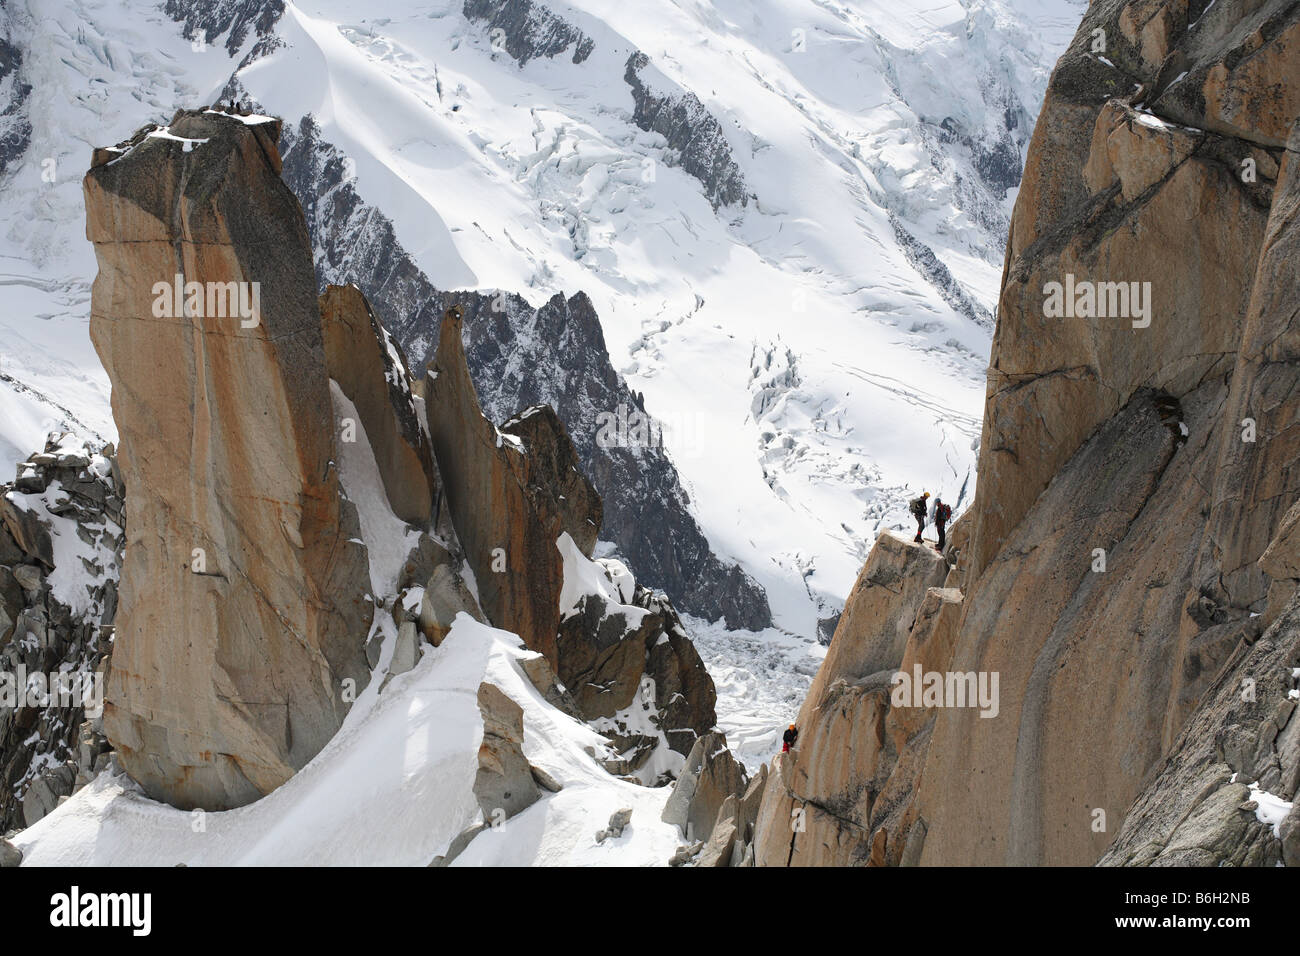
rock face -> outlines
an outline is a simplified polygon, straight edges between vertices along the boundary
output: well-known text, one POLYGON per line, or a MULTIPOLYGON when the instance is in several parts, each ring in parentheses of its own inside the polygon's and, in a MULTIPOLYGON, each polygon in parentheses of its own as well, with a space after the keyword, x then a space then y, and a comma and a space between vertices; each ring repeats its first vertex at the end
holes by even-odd
POLYGON ((477 698, 484 725, 483 738, 478 755, 478 769, 473 788, 485 818, 489 822, 514 816, 538 800, 541 795, 530 765, 522 750, 524 727, 522 708, 494 685, 482 682, 478 690, 477 698))
POLYGON ((0 832, 33 824, 107 765, 111 755, 102 730, 104 679, 118 604, 117 584, 123 544, 123 489, 110 446, 98 454, 66 434, 51 434, 43 450, 19 464, 16 482, 0 487, 0 832), (66 567, 54 567, 55 539, 66 567))
POLYGON ((437 357, 425 381, 424 392, 435 453, 444 470, 447 504, 477 582, 483 611, 494 625, 520 634, 527 646, 542 653, 553 665, 557 662, 556 641, 563 574, 561 556, 555 545, 568 520, 578 520, 584 529, 593 515, 579 516, 558 501, 557 490, 542 483, 552 475, 544 465, 555 461, 555 448, 569 441, 562 432, 549 435, 545 445, 552 450, 550 458, 538 458, 538 467, 523 442, 504 433, 483 416, 465 359, 461 335, 462 310, 451 308, 444 319, 437 357))
POLYGON ((906 644, 914 622, 915 611, 929 588, 943 586, 948 569, 944 559, 930 547, 916 544, 904 535, 886 530, 879 536, 846 602, 837 630, 855 636, 853 641, 832 641, 825 661, 809 690, 809 699, 820 697, 831 680, 842 678, 853 680, 881 671, 895 669, 902 661, 906 644))
POLYGON ((983 505, 975 537, 974 569, 984 567, 1048 481, 1091 433, 1142 388, 1165 389, 1180 398, 1208 378, 1232 372, 1239 349, 1281 154, 1293 117, 1280 121, 1297 80, 1294 59, 1287 57, 1296 14, 1287 3, 1274 2, 1198 11, 1207 5, 1185 1, 1129 3, 1112 1, 1094 4, 1070 49, 1057 66, 1031 146, 1009 241, 999 314, 1013 318, 999 323, 993 349, 980 476, 983 505), (1070 274, 1077 280, 1150 282, 1151 326, 1135 327, 1131 315, 1073 319, 1045 316, 1044 285, 1070 274), (1192 101, 1214 102, 1214 78, 1229 74, 1248 114, 1269 114, 1267 124, 1225 126, 1208 106, 1193 110, 1192 101), (1103 56, 1092 52, 1095 30, 1103 30, 1107 45, 1103 56), (1186 210, 1196 208, 1198 229, 1186 229, 1186 210), (1269 70, 1270 82, 1251 81, 1261 67, 1269 70))
POLYGON ((725 801, 744 793, 748 780, 743 767, 737 762, 727 747, 725 735, 714 731, 700 737, 693 746, 662 815, 662 819, 681 828, 687 840, 709 840, 725 801))
POLYGON ((355 509, 340 494, 328 377, 308 237, 298 202, 279 177, 278 122, 208 111, 179 112, 167 129, 147 128, 118 148, 99 150, 85 181, 88 234, 101 267, 93 289, 91 337, 113 383, 113 410, 123 440, 119 459, 131 513, 104 727, 122 765, 151 795, 180 807, 229 808, 271 792, 314 756, 339 726, 347 709, 342 688, 364 686, 370 676, 362 649, 373 612, 366 552, 360 541, 355 509))
POLYGON ((568 532, 584 554, 591 556, 602 528, 603 502, 582 471, 577 452, 557 414, 549 405, 534 405, 500 425, 501 432, 518 437, 527 449, 537 485, 552 490, 563 529, 568 532))
MULTIPOLYGON (((915 754, 929 736, 931 712, 919 707, 892 707, 893 675, 900 670, 911 675, 919 665, 922 673, 947 666, 963 608, 961 591, 941 586, 950 572, 945 560, 929 546, 886 531, 876 542, 849 598, 829 650, 796 721, 801 733, 796 749, 775 759, 757 817, 754 853, 758 865, 835 866, 861 864, 883 853, 883 839, 872 836, 890 822, 893 830, 912 828, 916 814, 900 813, 896 793, 915 784, 915 754)), ((892 862, 898 862, 904 843, 897 840, 892 862)))
POLYGON ((560 17, 543 5, 532 0, 465 0, 462 10, 467 19, 484 23, 492 34, 494 47, 499 39, 501 47, 522 66, 535 57, 552 58, 573 48, 571 62, 577 64, 584 62, 594 49, 594 41, 580 30, 560 17))
MULTIPOLYGON (((422 423, 422 402, 411 392, 409 371, 400 346, 388 335, 357 286, 328 286, 319 301, 327 372, 356 408, 375 457, 390 505, 398 518, 420 527, 430 523, 435 500, 441 496, 441 486, 433 463, 430 439, 422 423)), ((443 532, 451 533, 449 522, 444 522, 443 532)))
POLYGON ((1300 785, 1300 720, 1294 695, 1300 679, 1292 676, 1300 659, 1300 603, 1294 600, 1275 624, 1255 643, 1238 646, 1153 777, 1137 796, 1114 842, 1100 862, 1104 865, 1276 866, 1300 864, 1300 835, 1293 829, 1300 816, 1293 811, 1280 826, 1266 821, 1258 810, 1269 800, 1258 791, 1295 805, 1300 785))
POLYGON ((692 91, 673 92, 654 88, 667 85, 668 81, 651 63, 646 54, 638 50, 630 55, 625 65, 624 80, 630 88, 635 104, 633 120, 643 130, 662 134, 671 149, 677 151, 682 169, 700 181, 715 210, 727 205, 746 206, 751 196, 721 125, 692 91), (647 82, 646 75, 652 75, 652 82, 647 82))
POLYGON ((1295 326, 1298 185, 1293 130, 1300 93, 1300 7, 1284 1, 1229 5, 1174 0, 1096 0, 1055 72, 1033 140, 1012 221, 989 376, 976 501, 953 534, 956 569, 905 568, 884 538, 869 559, 803 710, 799 750, 776 761, 760 815, 755 850, 759 864, 1088 864, 1108 853, 1110 863, 1269 863, 1285 847, 1240 806, 1259 802, 1238 784, 1256 783, 1278 801, 1294 801, 1281 684, 1266 684, 1260 666, 1284 674, 1297 578, 1292 510, 1300 497, 1300 343, 1295 326), (895 676, 934 671, 943 690, 931 704, 899 696, 895 676), (997 677, 998 690, 983 707, 951 695, 997 677), (1260 684, 1255 703, 1232 700, 1246 676, 1260 684), (889 582, 871 569, 883 563, 900 573, 889 582))

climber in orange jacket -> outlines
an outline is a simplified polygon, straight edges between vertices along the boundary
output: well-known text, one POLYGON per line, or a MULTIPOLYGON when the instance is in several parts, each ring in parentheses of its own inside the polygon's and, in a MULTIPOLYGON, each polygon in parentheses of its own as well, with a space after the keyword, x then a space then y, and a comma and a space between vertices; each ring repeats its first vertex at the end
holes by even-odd
POLYGON ((799 732, 795 724, 790 724, 788 728, 783 735, 783 746, 782 753, 786 753, 790 751, 797 741, 799 732))

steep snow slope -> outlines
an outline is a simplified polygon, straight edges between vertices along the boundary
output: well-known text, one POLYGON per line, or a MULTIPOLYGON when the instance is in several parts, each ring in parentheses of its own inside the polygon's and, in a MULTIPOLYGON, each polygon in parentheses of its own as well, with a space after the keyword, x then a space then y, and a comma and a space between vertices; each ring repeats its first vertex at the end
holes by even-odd
MULTIPOLYGON (((1082 0, 988 0, 838 3, 833 0, 535 4, 522 26, 493 19, 494 2, 392 2, 359 8, 343 0, 305 0, 264 16, 276 3, 236 3, 240 23, 268 25, 276 38, 238 74, 245 89, 291 123, 310 112, 328 140, 347 154, 360 196, 391 219, 399 241, 436 286, 522 291, 537 306, 555 292, 587 291, 599 314, 614 363, 666 427, 666 441, 715 552, 738 560, 766 587, 778 625, 806 636, 840 604, 876 531, 904 523, 903 501, 919 487, 942 491, 955 505, 968 501, 988 339, 1010 193, 1050 64, 1078 22, 1082 0), (543 11, 582 37, 559 51, 528 39, 543 11), (683 109, 687 127, 651 123, 644 114, 654 104, 683 109), (732 162, 742 187, 719 190, 706 181, 732 162), (695 130, 710 140, 701 162, 695 130)), ((41 417, 79 417, 81 427, 111 438, 105 380, 85 339, 85 311, 94 263, 80 235, 79 178, 90 144, 123 137, 147 114, 212 99, 258 40, 253 29, 229 51, 206 24, 208 44, 196 51, 153 3, 136 0, 10 0, 11 29, 24 51, 32 142, 5 184, 3 262, 22 285, 0 285, 4 348, 0 363, 6 458, 37 444, 41 417), (54 184, 41 181, 42 157, 62 164, 54 184), (42 391, 68 410, 60 413, 20 386, 42 391)), ((418 331, 405 343, 419 353, 418 331)))

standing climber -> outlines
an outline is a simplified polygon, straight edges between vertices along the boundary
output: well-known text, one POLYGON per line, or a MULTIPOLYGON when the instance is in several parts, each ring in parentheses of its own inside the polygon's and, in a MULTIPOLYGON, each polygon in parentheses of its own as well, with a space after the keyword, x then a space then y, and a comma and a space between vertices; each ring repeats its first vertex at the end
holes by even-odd
POLYGON ((914 499, 909 503, 909 509, 912 514, 917 520, 918 528, 914 541, 918 543, 922 542, 922 535, 926 522, 927 504, 927 500, 930 496, 929 492, 923 492, 922 496, 914 499))
POLYGON ((936 550, 942 553, 945 546, 945 526, 951 518, 951 507, 944 503, 937 494, 933 502, 932 517, 937 528, 938 538, 936 550))
POLYGON ((788 728, 783 735, 783 746, 782 753, 786 753, 790 751, 797 741, 799 732, 795 724, 790 724, 788 728))

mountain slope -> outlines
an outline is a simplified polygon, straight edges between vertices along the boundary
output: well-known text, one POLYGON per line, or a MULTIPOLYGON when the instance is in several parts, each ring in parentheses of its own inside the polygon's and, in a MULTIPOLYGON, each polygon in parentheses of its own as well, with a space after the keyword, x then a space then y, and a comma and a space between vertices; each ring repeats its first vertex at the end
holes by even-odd
MULTIPOLYGON (((76 185, 41 183, 41 158, 83 155, 88 143, 127 135, 114 118, 142 100, 164 120, 175 107, 214 100, 237 67, 239 86, 293 126, 310 113, 322 139, 341 151, 361 202, 391 222, 394 239, 433 288, 518 292, 536 309, 556 294, 586 293, 598 315, 614 368, 660 424, 693 516, 722 568, 736 560, 765 590, 777 624, 809 635, 837 612, 867 547, 880 528, 905 525, 902 502, 921 485, 960 505, 969 500, 984 360, 1010 193, 1050 64, 1082 5, 1069 0, 1046 4, 985 0, 920 5, 903 17, 893 5, 802 2, 604 6, 536 3, 513 21, 494 3, 400 4, 361 20, 345 2, 166 4, 174 22, 142 0, 34 5, 9 1, 11 45, 23 55, 11 88, 32 87, 24 99, 32 143, 10 169, 4 208, 8 260, 22 285, 0 286, 8 316, 48 315, 38 324, 6 316, 3 359, 12 458, 40 442, 41 419, 70 419, 109 439, 104 379, 81 342, 89 258, 75 226, 76 185), (31 107, 62 91, 67 117, 31 107)), ((403 332, 409 352, 431 341, 430 328, 403 332)))

